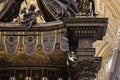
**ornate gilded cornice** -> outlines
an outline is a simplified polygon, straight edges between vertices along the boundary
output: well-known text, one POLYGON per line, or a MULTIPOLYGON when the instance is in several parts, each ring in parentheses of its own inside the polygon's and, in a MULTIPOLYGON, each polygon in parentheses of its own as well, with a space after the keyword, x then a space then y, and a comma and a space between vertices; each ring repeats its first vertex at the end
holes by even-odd
POLYGON ((21 26, 18 24, 5 23, 1 23, 0 25, 0 29, 1 33, 3 31, 29 31, 27 32, 32 31, 43 31, 41 32, 47 31, 58 30, 64 28, 64 25, 62 21, 56 21, 52 22, 44 23, 34 25, 31 29, 28 29, 27 26, 21 26))

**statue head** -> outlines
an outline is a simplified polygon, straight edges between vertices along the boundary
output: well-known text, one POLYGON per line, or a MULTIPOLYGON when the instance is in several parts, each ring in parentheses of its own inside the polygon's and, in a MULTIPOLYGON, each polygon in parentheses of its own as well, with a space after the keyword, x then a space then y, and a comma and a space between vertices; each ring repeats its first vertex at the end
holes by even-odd
POLYGON ((36 8, 35 5, 31 4, 29 10, 31 11, 35 11, 36 8))

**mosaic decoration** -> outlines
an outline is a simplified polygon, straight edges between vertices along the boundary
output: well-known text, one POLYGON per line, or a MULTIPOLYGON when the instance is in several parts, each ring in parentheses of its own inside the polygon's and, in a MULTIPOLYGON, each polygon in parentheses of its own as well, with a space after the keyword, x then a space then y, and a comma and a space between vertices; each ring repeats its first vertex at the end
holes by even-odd
POLYGON ((42 41, 43 49, 44 53, 48 55, 52 53, 54 50, 56 42, 56 36, 55 32, 47 33, 44 32, 43 34, 42 41))

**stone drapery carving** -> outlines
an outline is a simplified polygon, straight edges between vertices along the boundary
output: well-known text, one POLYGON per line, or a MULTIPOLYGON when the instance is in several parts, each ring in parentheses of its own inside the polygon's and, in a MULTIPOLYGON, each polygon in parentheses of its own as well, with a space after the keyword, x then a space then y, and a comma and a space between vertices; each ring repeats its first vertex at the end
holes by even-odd
POLYGON ((75 0, 77 1, 73 0, 68 0, 70 1, 66 0, 44 0, 46 1, 42 0, 37 0, 38 4, 40 8, 41 11, 42 9, 44 16, 45 20, 48 21, 58 20, 63 18, 64 17, 75 17, 76 15, 81 16, 89 16, 94 15, 92 16, 97 16, 97 14, 95 12, 95 5, 94 0, 75 0), (92 5, 89 4, 92 3, 92 5))
POLYGON ((78 12, 77 5, 76 7, 76 2, 72 0, 69 1, 65 0, 37 0, 38 4, 40 8, 41 11, 42 9, 44 16, 45 20, 48 21, 52 21, 61 19, 61 18, 66 16, 67 17, 74 17, 78 12))
MULTIPOLYGON (((66 0, 36 0, 40 9, 38 12, 37 10, 38 14, 42 15, 45 20, 48 21, 60 20, 61 19, 64 17, 75 17, 76 15, 81 16, 85 16, 83 15, 87 16, 85 15, 89 16, 93 14, 93 16, 94 16, 98 15, 95 12, 95 5, 94 0, 68 0, 70 1, 66 0), (92 5, 89 4, 92 3, 92 5), (91 7, 93 8, 90 8, 91 7)), ((0 21, 5 22, 9 22, 14 20, 12 19, 19 17, 18 14, 19 14, 22 3, 24 2, 27 4, 25 5, 29 5, 26 3, 29 3, 25 0, 21 0, 17 1, 17 0, 14 2, 14 0, 10 0, 12 1, 7 1, 9 2, 5 3, 10 5, 10 10, 9 8, 6 12, 2 12, 1 10, 1 14, 4 15, 0 17, 0 21), (11 13, 8 14, 9 10, 11 13), (4 16, 5 14, 6 16, 6 17, 4 16)), ((7 8, 7 6, 3 6, 5 7, 1 9, 7 8)))
POLYGON ((0 21, 3 22, 9 22, 13 21, 14 18, 17 18, 20 10, 21 4, 24 0, 2 0, 0 4, 0 5, 5 2, 5 4, 1 7, 3 7, 0 12, 0 21))

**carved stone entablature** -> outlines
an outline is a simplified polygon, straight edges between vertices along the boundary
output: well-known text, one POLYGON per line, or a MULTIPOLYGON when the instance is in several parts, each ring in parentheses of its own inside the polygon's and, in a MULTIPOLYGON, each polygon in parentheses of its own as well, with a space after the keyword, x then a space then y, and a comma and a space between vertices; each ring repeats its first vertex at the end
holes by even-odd
MULTIPOLYGON (((47 79, 52 80, 59 80, 57 79, 64 80, 68 80, 67 78, 67 74, 71 72, 71 76, 72 80, 83 80, 84 78, 88 80, 92 78, 93 80, 96 76, 96 75, 100 69, 102 60, 101 57, 94 57, 95 51, 95 50, 92 46, 93 42, 97 40, 102 40, 103 36, 105 36, 108 20, 109 19, 105 18, 89 17, 92 15, 96 17, 94 0, 85 0, 85 4, 83 0, 78 0, 76 3, 75 0, 36 0, 40 9, 36 13, 35 11, 35 7, 37 6, 32 5, 30 9, 28 11, 27 15, 24 14, 23 21, 21 20, 20 16, 18 16, 20 14, 21 2, 26 1, 26 5, 27 5, 27 1, 25 0, 6 0, 7 1, 0 12, 0 45, 2 44, 5 47, 1 47, 0 54, 0 77, 1 79, 1 74, 4 75, 4 80, 8 80, 12 78, 13 79, 14 77, 19 80, 30 79, 33 78, 33 80, 47 79), (41 16, 46 23, 39 23, 39 25, 36 21, 38 13, 40 17, 41 16), (69 57, 70 56, 66 53, 69 52, 75 55, 69 57), (90 4, 92 1, 92 9, 88 9, 90 8, 90 4), (17 16, 16 24, 15 24, 13 20, 14 18, 14 21, 17 16), (19 25, 21 21, 25 25, 19 25), (9 79, 5 79, 7 74, 9 79), (2 68, 4 70, 5 68, 5 71, 1 72, 2 68), (13 21, 12 23, 7 23, 5 22, 10 22, 13 21), (71 60, 72 61, 68 60, 68 56, 71 60), (68 68, 70 72, 67 73, 68 68), (79 9, 78 11, 78 7, 79 5, 79 9), (28 28, 27 26, 29 26, 29 30, 28 28), (19 79, 19 75, 21 78, 19 79), (46 22, 49 21, 51 22, 46 22), (6 72, 5 74, 3 73, 6 72), (36 77, 37 74, 37 79, 36 77)), ((4 2, 5 0, 2 1, 4 2)))
POLYGON ((74 35, 75 38, 75 36, 84 37, 82 36, 87 37, 87 36, 90 37, 91 35, 92 40, 94 37, 94 41, 97 40, 102 40, 103 36, 105 36, 105 35, 107 28, 108 19, 106 18, 102 18, 88 17, 77 17, 69 18, 65 17, 67 18, 63 18, 63 23, 64 21, 65 26, 68 30, 70 33, 74 35), (80 34, 82 35, 79 35, 80 34))
POLYGON ((96 75, 100 69, 101 65, 102 59, 101 57, 95 57, 93 58, 79 58, 74 62, 70 62, 70 69, 72 80, 81 80, 82 77, 82 79, 85 78, 89 78, 86 80, 89 80, 91 78, 95 78, 96 76, 96 75))
POLYGON ((8 64, 7 65, 11 64, 11 62, 9 62, 9 58, 5 57, 7 56, 0 55, 0 65, 6 66, 4 65, 8 64))
POLYGON ((21 26, 19 24, 7 23, 0 23, 0 29, 1 33, 3 31, 18 31, 16 32, 21 31, 19 32, 24 31, 29 31, 27 32, 32 31, 39 31, 43 32, 47 31, 58 30, 64 28, 64 25, 62 21, 56 21, 52 22, 44 23, 34 25, 31 29, 28 29, 27 26, 23 26, 25 25, 21 26))
MULTIPOLYGON (((39 51, 38 52, 38 47, 37 49, 36 47, 37 51, 34 51, 37 53, 31 53, 33 54, 29 53, 24 53, 26 52, 22 51, 17 50, 17 53, 14 55, 9 55, 5 53, 2 55, 0 55, 0 68, 5 67, 13 67, 11 66, 18 67, 25 67, 23 66, 29 67, 27 66, 32 67, 36 66, 39 67, 65 67, 68 65, 66 64, 67 58, 67 53, 61 50, 59 50, 61 49, 57 47, 59 46, 59 47, 61 46, 57 44, 55 47, 57 48, 55 48, 53 53, 49 55, 44 54, 43 50, 39 51)), ((40 48, 42 48, 41 46, 40 48)))
POLYGON ((92 48, 93 41, 94 42, 97 40, 102 40, 105 35, 107 28, 108 19, 107 18, 103 18, 87 17, 70 17, 72 18, 68 17, 64 17, 66 18, 63 18, 63 22, 65 25, 65 26, 67 29, 68 36, 69 42, 70 51, 72 51, 76 52, 77 49, 82 48, 92 48))
POLYGON ((75 25, 76 24, 80 24, 76 26, 86 26, 86 25, 89 26, 90 26, 91 23, 93 27, 94 25, 99 26, 103 26, 107 27, 108 19, 109 18, 105 18, 93 17, 89 17, 91 16, 87 17, 78 16, 76 17, 65 17, 61 20, 65 21, 63 22, 67 24, 67 28, 71 23, 71 26, 75 25), (85 24, 86 23, 88 24, 85 24), (72 24, 73 24, 74 25, 72 25, 72 24), (96 25, 97 24, 99 25, 96 25), (83 24, 84 24, 84 25, 83 25, 83 24))
MULTIPOLYGON (((76 18, 64 18, 64 20, 62 21, 58 21, 50 22, 39 24, 34 25, 33 27, 28 30, 29 29, 25 27, 27 26, 21 26, 21 28, 18 24, 2 23, 1 22, 0 27, 1 35, 7 37, 5 36, 18 36, 18 48, 14 48, 15 50, 13 51, 17 53, 15 54, 14 55, 12 60, 12 57, 10 61, 15 61, 15 63, 16 65, 19 60, 24 63, 22 64, 26 63, 24 59, 28 59, 29 57, 29 56, 25 54, 31 53, 33 58, 30 58, 32 61, 36 61, 36 63, 45 64, 52 56, 55 52, 55 44, 60 44, 60 46, 59 46, 61 50, 60 51, 62 50, 61 55, 64 54, 63 52, 67 51, 68 51, 69 47, 68 46, 68 39, 70 43, 70 40, 72 40, 65 36, 66 32, 72 33, 73 32, 78 32, 74 34, 76 35, 72 35, 71 38, 74 39, 74 38, 77 39, 76 37, 83 36, 94 36, 91 38, 96 39, 93 37, 98 37, 98 39, 103 37, 105 33, 107 24, 107 19, 99 18, 94 18, 86 17, 88 18, 82 17, 80 17, 76 18), (48 50, 52 51, 49 53, 52 55, 48 56, 46 56, 42 53, 47 52, 47 47, 45 51, 44 48, 46 44, 46 42, 50 43, 51 41, 55 43, 49 45, 54 45, 48 50), (35 58, 36 57, 36 59, 40 59, 39 57, 43 58, 41 57, 44 56, 46 57, 43 59, 44 61, 34 60, 35 58), (53 37, 52 38, 48 38, 50 37, 42 34, 46 34, 48 35, 52 33, 54 33, 53 37), (13 34, 8 34, 3 32, 17 32, 17 34, 11 33, 13 34), (32 32, 35 31, 35 33, 31 34, 26 34, 26 32, 30 33, 32 32), (84 33, 84 35, 82 35, 76 36, 77 33, 80 34, 84 33), (24 57, 23 62, 20 60, 22 57, 23 55, 24 57), (27 50, 31 49, 32 51, 30 52, 27 50), (76 27, 76 24, 80 24, 78 25, 76 27), (18 60, 17 60, 14 58, 18 58, 18 60), (34 56, 35 55, 40 55, 38 56, 34 56), (68 30, 70 29, 71 31, 68 30), (88 31, 89 33, 86 32, 88 31), (53 54, 50 53, 52 52, 53 54), (24 44, 25 42, 25 46, 24 44), (44 59, 46 59, 45 61, 44 59), (35 49, 36 48, 38 49, 35 49), (35 53, 37 54, 34 54, 35 53)), ((61 60, 59 61, 65 60, 61 57, 62 58, 58 57, 61 58, 57 61, 61 60)), ((55 61, 54 56, 52 59, 55 61)), ((94 42, 90 40, 90 43, 94 42)), ((69 35, 70 34, 66 35, 69 36, 69 35)), ((76 45, 78 45, 77 42, 76 45)), ((64 58, 66 58, 65 55, 64 58)), ((13 39, 15 38, 10 38, 13 39)), ((6 43, 5 45, 7 46, 6 43)), ((16 46, 15 43, 14 45, 16 46)), ((91 48, 91 43, 90 46, 91 48)), ((6 39, 8 38, 4 38, 6 39)), ((6 49, 5 51, 7 51, 6 49)))
MULTIPOLYGON (((102 40, 103 35, 104 37, 107 29, 108 19, 109 18, 102 18, 88 17, 77 17, 69 18, 65 17, 67 18, 63 18, 63 21, 67 28, 69 29, 70 28, 74 28, 75 31, 75 28, 78 32, 82 31, 83 28, 84 30, 88 32, 85 33, 89 33, 87 34, 94 32, 93 34, 96 34, 100 36, 98 36, 100 40, 101 38, 102 40), (94 27, 95 33, 94 31, 90 32, 89 30, 93 30, 94 27)), ((84 35, 84 32, 83 33, 84 35)))
MULTIPOLYGON (((5 41, 3 42, 3 46, 6 48, 3 48, 4 53, 3 54, 1 50, 0 52, 1 54, 0 54, 2 61, 3 59, 2 55, 3 56, 7 56, 4 58, 8 61, 4 62, 0 61, 2 63, 0 64, 5 63, 2 65, 0 65, 0 67, 7 66, 64 66, 64 67, 68 65, 66 63, 67 59, 67 55, 66 51, 70 50, 69 49, 68 43, 68 39, 66 36, 66 29, 62 27, 64 27, 62 22, 60 21, 56 22, 55 20, 55 22, 40 24, 38 24, 33 27, 29 30, 25 27, 20 27, 17 25, 13 24, 9 24, 5 23, 1 24, 1 34, 0 32, 1 40, 5 41), (6 63, 9 62, 10 62, 10 64, 6 63)), ((1 42, 2 44, 2 41, 1 42)))
POLYGON ((76 52, 77 56, 82 57, 94 57, 95 53, 95 48, 79 48, 79 50, 78 48, 76 52))

